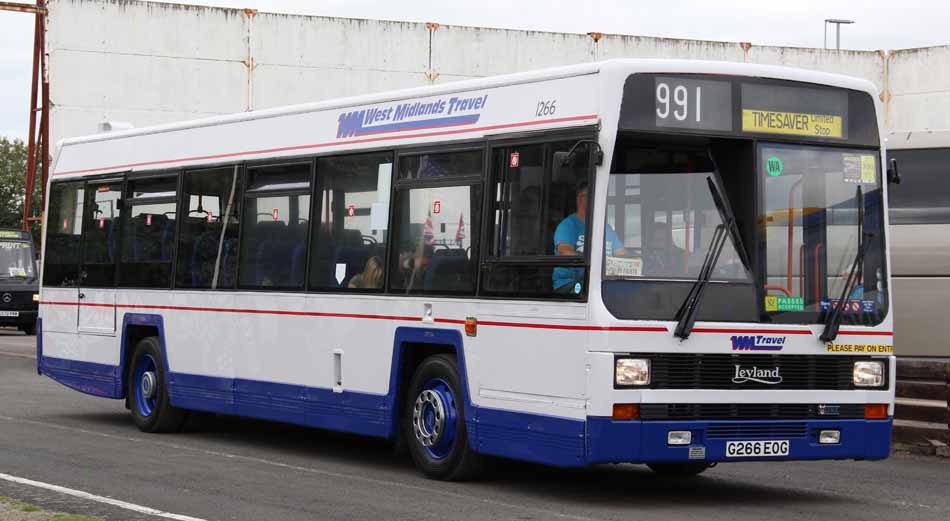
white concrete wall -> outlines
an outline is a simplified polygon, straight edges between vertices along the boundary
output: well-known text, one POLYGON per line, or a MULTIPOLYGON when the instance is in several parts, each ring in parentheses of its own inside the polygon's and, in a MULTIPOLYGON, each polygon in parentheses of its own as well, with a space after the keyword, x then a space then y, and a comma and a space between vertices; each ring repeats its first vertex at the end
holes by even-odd
POLYGON ((51 140, 95 132, 100 120, 128 121, 139 126, 400 88, 430 83, 620 57, 691 58, 786 65, 859 76, 873 81, 886 95, 888 125, 894 129, 950 128, 950 47, 906 50, 893 53, 759 46, 736 43, 614 35, 569 34, 275 14, 229 9, 149 3, 131 0, 51 0, 48 33, 52 105, 51 140))
POLYGON ((894 130, 950 129, 950 46, 934 47, 893 51, 889 58, 888 82, 890 87, 890 100, 888 104, 888 127, 894 130))

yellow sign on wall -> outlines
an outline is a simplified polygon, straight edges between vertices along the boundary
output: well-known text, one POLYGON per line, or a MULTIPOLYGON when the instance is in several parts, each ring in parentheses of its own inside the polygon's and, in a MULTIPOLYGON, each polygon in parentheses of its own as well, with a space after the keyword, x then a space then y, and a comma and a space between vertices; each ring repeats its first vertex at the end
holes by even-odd
POLYGON ((747 132, 753 132, 805 136, 835 138, 843 138, 843 120, 841 116, 816 114, 810 114, 749 109, 742 109, 742 131, 747 132))

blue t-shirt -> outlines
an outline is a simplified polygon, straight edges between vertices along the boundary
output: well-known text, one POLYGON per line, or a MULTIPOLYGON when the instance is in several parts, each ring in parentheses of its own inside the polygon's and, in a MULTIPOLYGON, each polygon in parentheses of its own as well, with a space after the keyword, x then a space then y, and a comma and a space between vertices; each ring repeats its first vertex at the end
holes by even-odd
MULTIPOLYGON (((578 255, 584 255, 586 224, 573 212, 559 224, 554 235, 554 244, 556 253, 558 244, 565 243, 573 246, 578 255)), ((553 288, 557 289, 568 284, 574 283, 577 285, 571 290, 579 294, 580 284, 583 280, 584 268, 565 268, 559 267, 554 269, 552 277, 553 288)), ((616 233, 609 225, 605 224, 606 246, 606 255, 612 255, 614 249, 623 248, 623 245, 616 233)))

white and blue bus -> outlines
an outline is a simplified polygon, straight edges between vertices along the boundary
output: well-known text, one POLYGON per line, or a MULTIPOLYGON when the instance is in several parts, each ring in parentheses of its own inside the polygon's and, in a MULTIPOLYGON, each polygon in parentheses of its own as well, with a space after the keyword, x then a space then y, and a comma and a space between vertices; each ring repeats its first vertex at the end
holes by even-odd
POLYGON ((210 411, 388 438, 406 444, 417 467, 431 478, 460 479, 474 475, 488 455, 566 467, 615 462, 646 463, 659 473, 691 476, 718 462, 757 460, 880 459, 889 456, 895 381, 880 104, 872 83, 843 76, 759 65, 671 60, 627 60, 594 63, 68 139, 60 144, 50 184, 45 227, 38 357, 39 372, 83 393, 124 400, 140 430, 176 431, 189 411, 210 411))

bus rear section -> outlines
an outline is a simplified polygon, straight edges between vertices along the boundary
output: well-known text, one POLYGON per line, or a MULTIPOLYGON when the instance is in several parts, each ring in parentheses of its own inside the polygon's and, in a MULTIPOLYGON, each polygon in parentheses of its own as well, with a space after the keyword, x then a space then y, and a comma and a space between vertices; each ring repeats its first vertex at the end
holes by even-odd
POLYGON ((795 459, 881 459, 889 455, 895 375, 887 261, 884 186, 879 125, 870 88, 845 88, 829 83, 693 74, 633 74, 627 78, 609 177, 599 185, 604 199, 602 302, 617 332, 629 321, 651 320, 664 324, 659 333, 605 333, 591 356, 597 378, 596 407, 588 426, 592 461, 649 461, 668 471, 697 472, 712 462, 795 459))
POLYGON ((15 327, 29 335, 35 335, 38 310, 38 282, 37 265, 31 233, 14 230, 0 230, 0 327, 15 327))

